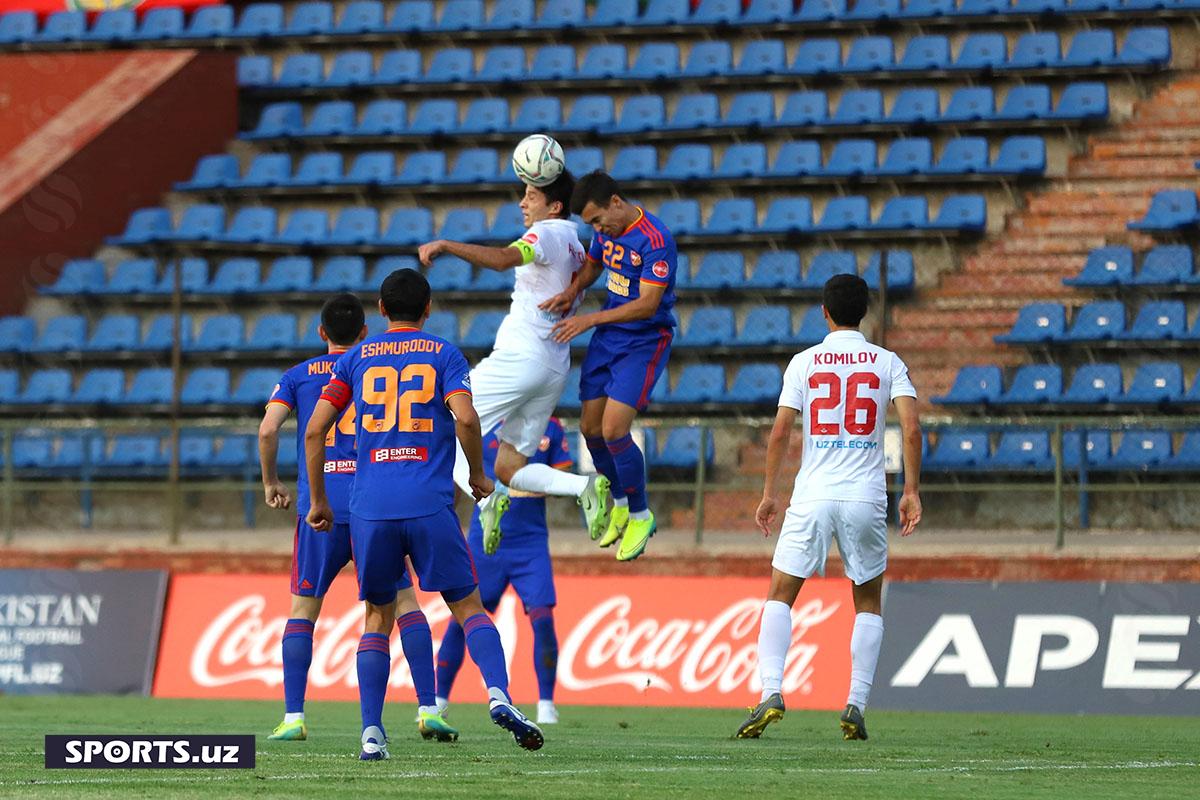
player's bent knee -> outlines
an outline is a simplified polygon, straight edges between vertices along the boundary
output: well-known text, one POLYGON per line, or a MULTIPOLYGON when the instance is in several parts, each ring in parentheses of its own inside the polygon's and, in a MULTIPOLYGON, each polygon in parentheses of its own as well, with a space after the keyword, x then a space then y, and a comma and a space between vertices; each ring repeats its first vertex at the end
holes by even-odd
POLYGON ((291 618, 296 619, 304 619, 311 622, 315 622, 319 615, 323 601, 323 597, 296 595, 292 595, 291 610, 291 618))
POLYGON ((382 603, 373 602, 371 598, 366 598, 365 603, 364 633, 390 634, 391 628, 395 620, 395 607, 394 598, 385 599, 382 603))
POLYGON ((395 614, 397 618, 412 612, 422 610, 413 589, 409 588, 407 589, 402 589, 397 592, 395 606, 395 614))

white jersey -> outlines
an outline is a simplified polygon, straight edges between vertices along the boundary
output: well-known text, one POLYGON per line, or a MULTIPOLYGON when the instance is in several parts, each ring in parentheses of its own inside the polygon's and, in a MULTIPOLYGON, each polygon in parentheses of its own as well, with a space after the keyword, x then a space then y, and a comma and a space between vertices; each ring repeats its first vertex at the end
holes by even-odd
POLYGON ((822 343, 795 355, 785 372, 779 405, 801 411, 804 433, 802 465, 795 482, 792 504, 823 500, 886 503, 886 482, 883 446, 887 404, 898 397, 917 397, 904 363, 892 352, 869 343, 859 331, 835 331, 828 334, 822 343))
POLYGON ((494 346, 495 351, 515 352, 565 374, 570 370, 570 343, 558 344, 551 339, 551 332, 555 323, 576 311, 582 295, 566 314, 553 314, 539 309, 540 304, 569 288, 576 273, 581 269, 586 253, 579 240, 576 225, 572 221, 553 218, 534 223, 520 239, 534 251, 534 260, 516 268, 516 281, 509 313, 498 330, 494 346))

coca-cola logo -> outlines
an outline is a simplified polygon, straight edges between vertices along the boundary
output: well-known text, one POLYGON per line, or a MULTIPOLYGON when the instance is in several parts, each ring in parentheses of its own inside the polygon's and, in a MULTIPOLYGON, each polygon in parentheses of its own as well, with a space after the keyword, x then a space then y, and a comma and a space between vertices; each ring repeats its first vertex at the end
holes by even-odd
MULTIPOLYGON (((558 677, 565 689, 583 691, 608 686, 625 685, 640 691, 652 689, 693 693, 715 690, 723 694, 761 689, 757 673, 757 634, 762 602, 754 597, 736 601, 707 619, 674 618, 661 621, 653 617, 632 619, 633 602, 629 596, 619 594, 600 603, 586 615, 564 640, 559 659, 558 677)), ((784 692, 811 692, 812 664, 820 646, 805 639, 809 631, 834 615, 841 604, 814 599, 793 610, 793 638, 785 661, 784 692)))

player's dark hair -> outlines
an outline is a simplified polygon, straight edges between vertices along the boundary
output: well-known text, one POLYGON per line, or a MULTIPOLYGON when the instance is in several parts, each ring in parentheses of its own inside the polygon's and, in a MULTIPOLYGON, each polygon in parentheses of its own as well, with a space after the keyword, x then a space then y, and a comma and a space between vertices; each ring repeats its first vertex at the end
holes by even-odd
POLYGON ((621 196, 618 183, 609 175, 601 170, 596 170, 585 175, 576 182, 571 196, 570 209, 573 214, 582 214, 584 207, 590 202, 600 207, 607 207, 614 195, 621 196))
POLYGON ((556 216, 561 219, 566 219, 570 217, 572 197, 576 184, 574 177, 565 168, 556 180, 545 187, 534 187, 545 196, 547 205, 557 202, 562 203, 562 209, 556 216))
POLYGON ((390 320, 394 322, 400 321, 415 322, 422 317, 430 301, 431 295, 431 288, 425 277, 418 271, 406 268, 393 271, 383 281, 380 288, 380 296, 385 312, 390 320))
POLYGON ((825 309, 834 323, 842 327, 857 327, 865 316, 869 300, 867 284, 860 276, 847 274, 838 274, 830 278, 824 285, 822 301, 825 309))
POLYGON ((321 323, 329 340, 338 345, 349 346, 355 342, 365 323, 365 316, 362 304, 358 297, 349 293, 342 293, 329 298, 324 304, 321 311, 321 323))

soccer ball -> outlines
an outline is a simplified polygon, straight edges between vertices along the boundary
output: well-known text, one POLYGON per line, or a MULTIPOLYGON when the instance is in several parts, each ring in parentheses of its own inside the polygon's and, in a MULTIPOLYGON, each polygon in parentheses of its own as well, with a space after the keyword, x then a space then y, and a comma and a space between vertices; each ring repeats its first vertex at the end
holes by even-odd
POLYGON ((544 134, 534 134, 523 139, 515 148, 512 159, 513 167, 516 174, 524 183, 537 187, 544 187, 552 183, 561 175, 565 168, 564 154, 561 145, 553 138, 544 134))

